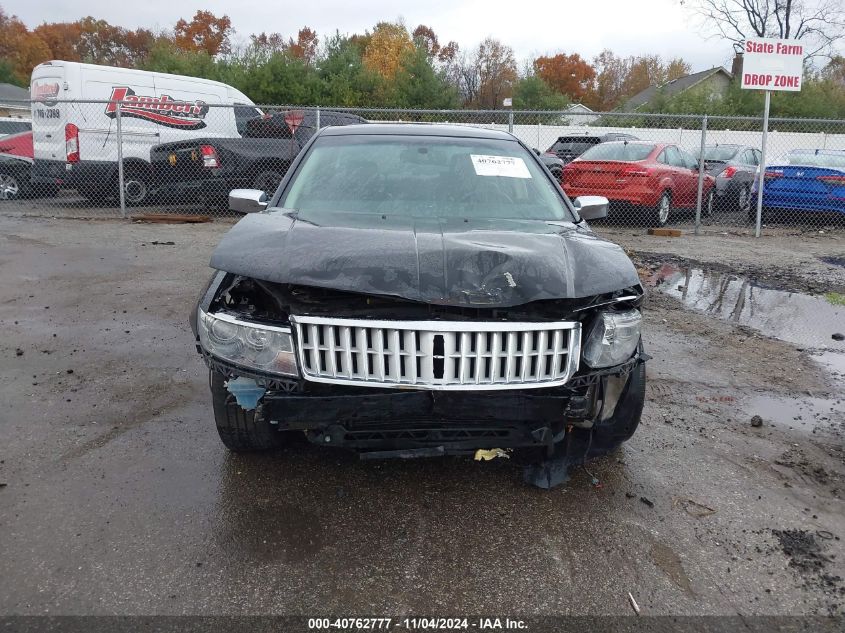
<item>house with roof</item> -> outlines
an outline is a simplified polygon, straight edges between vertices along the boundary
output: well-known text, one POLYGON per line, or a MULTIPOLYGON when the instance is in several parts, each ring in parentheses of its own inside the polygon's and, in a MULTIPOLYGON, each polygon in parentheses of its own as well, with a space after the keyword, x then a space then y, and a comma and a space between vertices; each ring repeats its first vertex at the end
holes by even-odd
POLYGON ((8 83, 0 83, 0 116, 5 117, 9 117, 31 119, 31 112, 29 102, 22 103, 21 100, 25 101, 30 99, 30 94, 28 90, 8 83))
POLYGON ((683 93, 693 91, 706 93, 712 98, 724 96, 733 80, 733 74, 723 67, 719 66, 675 79, 658 86, 650 86, 627 100, 619 109, 625 112, 635 112, 646 108, 651 103, 660 98, 664 99, 674 97, 683 93))
POLYGON ((576 103, 574 104, 570 104, 564 111, 566 116, 564 118, 565 124, 570 125, 589 125, 596 121, 600 116, 584 104, 576 103))

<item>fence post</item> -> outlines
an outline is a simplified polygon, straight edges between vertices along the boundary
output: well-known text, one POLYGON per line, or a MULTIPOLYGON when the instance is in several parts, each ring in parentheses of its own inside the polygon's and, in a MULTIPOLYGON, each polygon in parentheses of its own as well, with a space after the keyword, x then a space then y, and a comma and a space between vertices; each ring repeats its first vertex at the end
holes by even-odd
POLYGON ((316 131, 320 131, 320 110, 318 106, 315 111, 315 119, 316 131))
POLYGON ((763 126, 763 130, 761 146, 761 155, 756 206, 756 214, 755 237, 759 238, 761 235, 762 213, 763 192, 767 159, 767 147, 769 120, 770 104, 770 91, 766 89, 765 93, 763 126))
POLYGON ((118 160, 118 175, 119 197, 120 208, 122 217, 126 217, 124 181, 123 151, 122 144, 123 140, 122 133, 122 122, 121 111, 122 103, 118 101, 116 109, 117 142, 118 160))
POLYGON ((508 125, 508 129, 509 133, 513 134, 513 127, 514 121, 513 110, 509 111, 508 125))
POLYGON ((704 156, 706 140, 708 118, 705 114, 702 119, 700 149, 698 164, 697 202, 696 208, 695 225, 694 234, 698 235, 700 231, 704 177, 705 165, 704 156))

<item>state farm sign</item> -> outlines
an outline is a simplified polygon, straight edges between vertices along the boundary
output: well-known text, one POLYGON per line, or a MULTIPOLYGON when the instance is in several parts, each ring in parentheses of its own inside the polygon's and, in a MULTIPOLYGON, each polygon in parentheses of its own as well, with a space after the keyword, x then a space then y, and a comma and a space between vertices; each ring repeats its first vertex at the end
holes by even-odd
POLYGON ((793 91, 800 91, 803 77, 804 47, 799 41, 772 39, 748 39, 744 45, 743 67, 741 87, 748 89, 793 91))

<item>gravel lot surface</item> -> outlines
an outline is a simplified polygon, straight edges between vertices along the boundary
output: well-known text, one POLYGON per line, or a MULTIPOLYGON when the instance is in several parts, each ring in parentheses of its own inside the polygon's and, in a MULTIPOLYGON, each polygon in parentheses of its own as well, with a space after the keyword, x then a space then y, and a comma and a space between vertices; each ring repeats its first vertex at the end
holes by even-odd
MULTIPOLYGON (((793 231, 759 240, 737 234, 653 238, 636 229, 599 228, 631 252, 651 290, 646 317, 649 384, 644 420, 636 436, 618 452, 576 472, 570 483, 547 492, 525 486, 517 466, 503 459, 481 464, 461 458, 360 463, 354 456, 306 446, 261 456, 230 456, 215 435, 205 367, 196 353, 186 318, 209 273, 207 263, 213 247, 231 223, 152 225, 110 220, 24 218, 7 211, 0 216, 0 402, 0 614, 467 614, 631 614, 629 591, 645 614, 844 614, 845 610, 845 471, 843 378, 819 357, 842 357, 837 341, 811 347, 769 338, 750 325, 716 317, 665 292, 664 264, 676 271, 689 266, 760 279, 773 289, 822 293, 845 289, 845 233, 799 236, 793 231)), ((809 318, 806 329, 821 328, 809 318)))

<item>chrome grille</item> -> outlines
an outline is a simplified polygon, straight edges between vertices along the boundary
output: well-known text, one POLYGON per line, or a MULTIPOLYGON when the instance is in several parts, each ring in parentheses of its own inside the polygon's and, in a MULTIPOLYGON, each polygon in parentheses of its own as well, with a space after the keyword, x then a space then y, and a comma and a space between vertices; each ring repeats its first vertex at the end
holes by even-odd
POLYGON ((370 386, 446 390, 521 388, 548 387, 565 383, 579 366, 581 323, 573 322, 529 323, 519 322, 389 321, 292 316, 291 320, 297 336, 297 352, 303 376, 310 381, 370 386))

